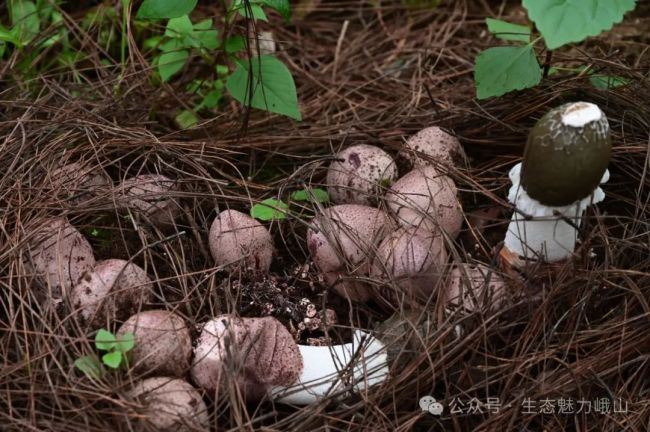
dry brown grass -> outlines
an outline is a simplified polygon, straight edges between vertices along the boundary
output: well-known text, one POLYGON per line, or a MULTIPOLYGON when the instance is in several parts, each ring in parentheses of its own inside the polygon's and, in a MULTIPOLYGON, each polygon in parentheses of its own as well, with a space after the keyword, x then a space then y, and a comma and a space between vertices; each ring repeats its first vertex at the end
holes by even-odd
MULTIPOLYGON (((471 166, 451 173, 460 188, 466 213, 492 206, 504 208, 482 231, 467 226, 454 246, 454 261, 472 259, 491 265, 509 217, 507 170, 520 158, 528 129, 543 113, 565 101, 586 100, 599 104, 609 117, 614 145, 606 201, 588 213, 579 259, 559 266, 541 266, 523 281, 510 283, 514 301, 499 313, 446 314, 436 301, 415 311, 420 335, 402 348, 389 382, 364 394, 300 409, 265 402, 246 406, 233 388, 209 406, 214 430, 312 430, 647 431, 650 426, 650 86, 648 80, 650 41, 642 30, 650 25, 648 5, 643 5, 614 32, 554 55, 555 61, 586 65, 633 80, 631 85, 611 91, 595 90, 584 76, 556 76, 527 91, 481 102, 475 101, 472 77, 473 58, 482 48, 498 43, 484 34, 483 17, 502 13, 518 16, 517 8, 494 1, 456 1, 435 10, 405 11, 396 1, 377 9, 360 2, 324 2, 314 12, 288 26, 274 25, 282 56, 296 77, 304 122, 252 112, 242 137, 242 110, 230 104, 192 131, 175 132, 169 119, 182 101, 173 85, 153 89, 146 80, 147 65, 133 43, 124 78, 120 81, 120 69, 100 66, 99 53, 79 67, 84 82, 75 84, 66 70, 19 85, 12 81, 11 58, 0 70, 0 238, 0 430, 95 431, 137 429, 135 405, 122 396, 137 377, 118 372, 94 383, 73 369, 74 359, 91 351, 90 335, 76 325, 72 315, 43 308, 34 295, 33 277, 26 265, 27 224, 47 215, 66 215, 77 228, 105 228, 111 240, 91 239, 97 258, 133 258, 157 283, 157 306, 176 311, 193 325, 220 313, 239 310, 239 301, 227 278, 216 269, 207 251, 207 230, 216 212, 229 207, 247 212, 252 202, 323 181, 328 159, 334 150, 356 143, 375 144, 394 152, 405 138, 427 125, 440 125, 456 131, 471 158, 471 166), (115 182, 142 172, 161 173, 179 180, 185 215, 176 233, 161 233, 117 216, 110 189, 74 207, 44 187, 45 174, 60 162, 81 160, 107 171, 115 182), (627 412, 606 414, 523 414, 523 401, 565 398, 592 400, 605 397, 628 402, 627 412), (453 399, 487 401, 487 396, 500 398, 500 412, 456 416, 448 412, 453 399), (418 399, 432 394, 448 408, 440 418, 419 411, 418 399), (465 329, 460 340, 451 336, 457 323, 465 329), (112 91, 119 81, 121 93, 112 91)), ((316 280, 312 298, 336 306, 343 325, 368 326, 386 319, 392 311, 373 305, 349 305, 332 295, 322 296, 313 267, 305 279, 293 274, 293 269, 309 261, 304 239, 305 223, 297 217, 270 226, 280 252, 272 270, 304 294, 316 280)), ((77 38, 92 52, 92 39, 77 29, 77 38)), ((181 80, 190 80, 198 71, 190 68, 181 80)))

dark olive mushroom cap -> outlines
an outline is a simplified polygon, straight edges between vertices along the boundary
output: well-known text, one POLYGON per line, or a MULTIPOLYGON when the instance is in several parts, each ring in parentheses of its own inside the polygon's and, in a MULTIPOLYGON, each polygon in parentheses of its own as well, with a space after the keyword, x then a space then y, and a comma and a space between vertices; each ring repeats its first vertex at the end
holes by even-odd
POLYGON ((608 165, 611 152, 611 141, 608 122, 604 113, 594 104, 583 102, 575 102, 562 105, 550 111, 541 118, 530 132, 525 150, 521 173, 521 184, 530 197, 547 206, 565 206, 587 197, 596 189, 608 165))

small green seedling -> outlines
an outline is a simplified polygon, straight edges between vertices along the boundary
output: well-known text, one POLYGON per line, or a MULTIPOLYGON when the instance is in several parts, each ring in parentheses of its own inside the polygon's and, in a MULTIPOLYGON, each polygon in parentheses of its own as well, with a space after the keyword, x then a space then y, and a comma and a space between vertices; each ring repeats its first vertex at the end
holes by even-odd
POLYGON ((105 374, 104 366, 114 369, 119 368, 126 360, 127 353, 134 348, 135 342, 133 333, 126 333, 118 337, 109 331, 104 329, 100 329, 95 336, 95 346, 97 350, 107 352, 101 356, 101 363, 96 355, 83 356, 75 361, 75 366, 90 378, 99 379, 105 374))
MULTIPOLYGON (((616 23, 621 21, 624 15, 635 7, 635 0, 523 0, 523 6, 527 9, 529 18, 534 23, 540 34, 534 38, 531 27, 488 18, 486 21, 489 31, 500 39, 513 42, 517 45, 495 47, 482 51, 475 60, 475 82, 478 100, 499 96, 512 91, 533 87, 541 81, 543 72, 534 49, 537 42, 543 39, 548 50, 553 50, 570 43, 576 43, 610 29, 616 23)), ((628 83, 620 77, 594 76, 590 77, 591 83, 598 88, 611 88, 628 83)))
MULTIPOLYGON (((270 198, 252 206, 250 214, 254 218, 262 221, 279 220, 286 219, 289 209, 287 202, 273 198, 270 198)), ((329 201, 329 195, 325 190, 318 188, 306 188, 301 190, 295 191, 290 195, 290 202, 302 202, 307 201, 324 203, 329 201)))

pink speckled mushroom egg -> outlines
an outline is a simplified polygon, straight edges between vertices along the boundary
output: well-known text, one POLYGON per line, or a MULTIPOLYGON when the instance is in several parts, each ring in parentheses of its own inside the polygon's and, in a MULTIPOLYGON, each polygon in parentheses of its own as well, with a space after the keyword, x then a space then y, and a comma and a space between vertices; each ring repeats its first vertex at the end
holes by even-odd
POLYGON ((409 138, 398 155, 411 163, 413 167, 419 167, 429 165, 440 165, 449 167, 463 164, 467 159, 464 151, 458 139, 436 126, 423 129, 409 138))
POLYGON ((390 185, 397 177, 397 167, 391 156, 380 148, 364 144, 358 144, 343 150, 336 155, 334 160, 329 166, 326 180, 331 201, 338 204, 356 204, 371 205, 377 201, 377 197, 383 193, 382 189, 390 185))
POLYGON ((468 311, 486 310, 493 311, 499 308, 507 299, 506 284, 502 277, 495 271, 482 264, 473 264, 463 263, 456 266, 450 273, 447 285, 444 291, 445 300, 448 307, 461 307, 468 311))

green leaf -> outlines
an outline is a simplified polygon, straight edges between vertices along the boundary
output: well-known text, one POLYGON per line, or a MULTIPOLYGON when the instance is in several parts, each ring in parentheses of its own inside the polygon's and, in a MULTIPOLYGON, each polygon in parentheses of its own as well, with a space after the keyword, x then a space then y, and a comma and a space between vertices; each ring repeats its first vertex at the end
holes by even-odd
POLYGON ((169 52, 181 50, 185 48, 186 48, 186 46, 181 39, 173 38, 173 39, 169 39, 162 43, 158 45, 158 47, 161 51, 165 52, 169 52))
POLYGON ((207 18, 200 21, 193 25, 195 31, 196 30, 208 30, 212 28, 212 24, 213 22, 211 18, 207 18))
POLYGON ((232 36, 227 38, 224 45, 225 51, 229 54, 235 53, 240 51, 245 48, 245 40, 243 36, 232 36))
POLYGON ((100 329, 97 333, 95 337, 95 345, 98 350, 108 351, 114 348, 116 343, 116 339, 114 335, 110 332, 104 329, 100 329))
POLYGON ((318 188, 313 189, 309 188, 293 192, 290 196, 291 199, 295 201, 313 201, 317 202, 324 203, 329 201, 329 195, 325 190, 318 188))
POLYGON ((530 41, 531 29, 527 26, 515 24, 500 20, 490 18, 486 18, 486 23, 489 31, 498 38, 505 40, 521 41, 527 43, 530 41))
POLYGON ((287 21, 289 21, 291 17, 291 8, 289 0, 262 0, 261 3, 276 11, 287 21))
POLYGON ((157 68, 163 82, 168 81, 171 77, 182 69, 189 56, 189 52, 186 50, 181 50, 177 51, 164 52, 159 58, 157 68))
POLYGON ((191 34, 194 28, 192 23, 190 19, 187 15, 184 15, 179 17, 170 19, 167 24, 164 35, 170 37, 174 38, 178 38, 182 36, 191 34))
POLYGON ((12 30, 13 36, 20 41, 23 45, 29 42, 39 33, 40 27, 40 22, 36 6, 33 1, 19 0, 11 2, 11 19, 13 27, 12 30))
POLYGON ((279 60, 273 56, 266 55, 253 58, 248 62, 239 62, 236 69, 228 79, 226 85, 228 90, 233 97, 245 106, 249 106, 288 116, 297 120, 301 120, 294 80, 288 68, 279 60), (249 87, 248 72, 252 72, 252 89, 249 87), (248 99, 252 93, 252 99, 248 99))
POLYGON ((232 9, 230 10, 236 11, 242 16, 249 19, 255 19, 264 21, 268 21, 268 20, 260 4, 252 2, 248 3, 250 9, 246 5, 243 0, 235 0, 232 5, 232 9))
POLYGON ((276 199, 270 198, 252 206, 250 213, 252 217, 264 221, 286 219, 286 213, 290 207, 284 202, 276 199))
POLYGON ((0 25, 0 41, 4 41, 9 42, 17 46, 21 46, 20 40, 16 38, 12 32, 4 26, 0 25))
POLYGON ((589 79, 592 85, 598 89, 605 90, 618 87, 629 84, 630 80, 621 77, 593 74, 589 79))
POLYGON ((134 347, 135 343, 135 338, 133 333, 127 332, 117 338, 117 349, 123 353, 127 353, 134 347))
POLYGON ((175 120, 176 124, 182 129, 188 129, 194 126, 198 123, 198 119, 195 114, 191 111, 187 110, 183 110, 176 115, 175 120))
POLYGON ((195 30, 191 35, 186 38, 191 46, 198 48, 204 48, 209 50, 213 50, 219 47, 218 31, 213 29, 214 30, 195 30))
POLYGON ((198 0, 144 0, 137 13, 136 17, 140 19, 149 19, 153 20, 158 19, 164 19, 175 18, 187 15, 195 8, 198 0))
POLYGON ((205 95, 199 107, 210 109, 214 108, 218 104, 222 97, 222 91, 218 89, 213 89, 205 95))
POLYGON ((228 74, 229 73, 229 69, 227 65, 226 65, 219 64, 215 66, 215 70, 218 76, 222 77, 228 74))
POLYGON ((157 35, 159 36, 155 36, 145 39, 143 43, 143 48, 146 50, 154 49, 158 47, 163 39, 162 35, 157 35))
POLYGON ((76 368, 83 372, 86 376, 92 379, 100 379, 104 372, 103 368, 101 364, 96 357, 92 356, 84 356, 75 360, 74 364, 76 368))
POLYGON ((609 29, 616 23, 621 21, 625 13, 633 9, 635 5, 635 0, 523 0, 523 5, 528 11, 528 15, 544 38, 549 49, 555 49, 570 42, 579 42, 590 36, 595 36, 609 29))
POLYGON ((122 353, 119 351, 112 351, 102 356, 102 360, 103 364, 111 368, 115 369, 119 368, 122 361, 122 353))
POLYGON ((476 57, 474 74, 478 100, 495 96, 499 96, 514 90, 518 90, 535 86, 541 81, 542 71, 539 65, 532 46, 530 44, 519 47, 494 47, 483 51, 476 57))

